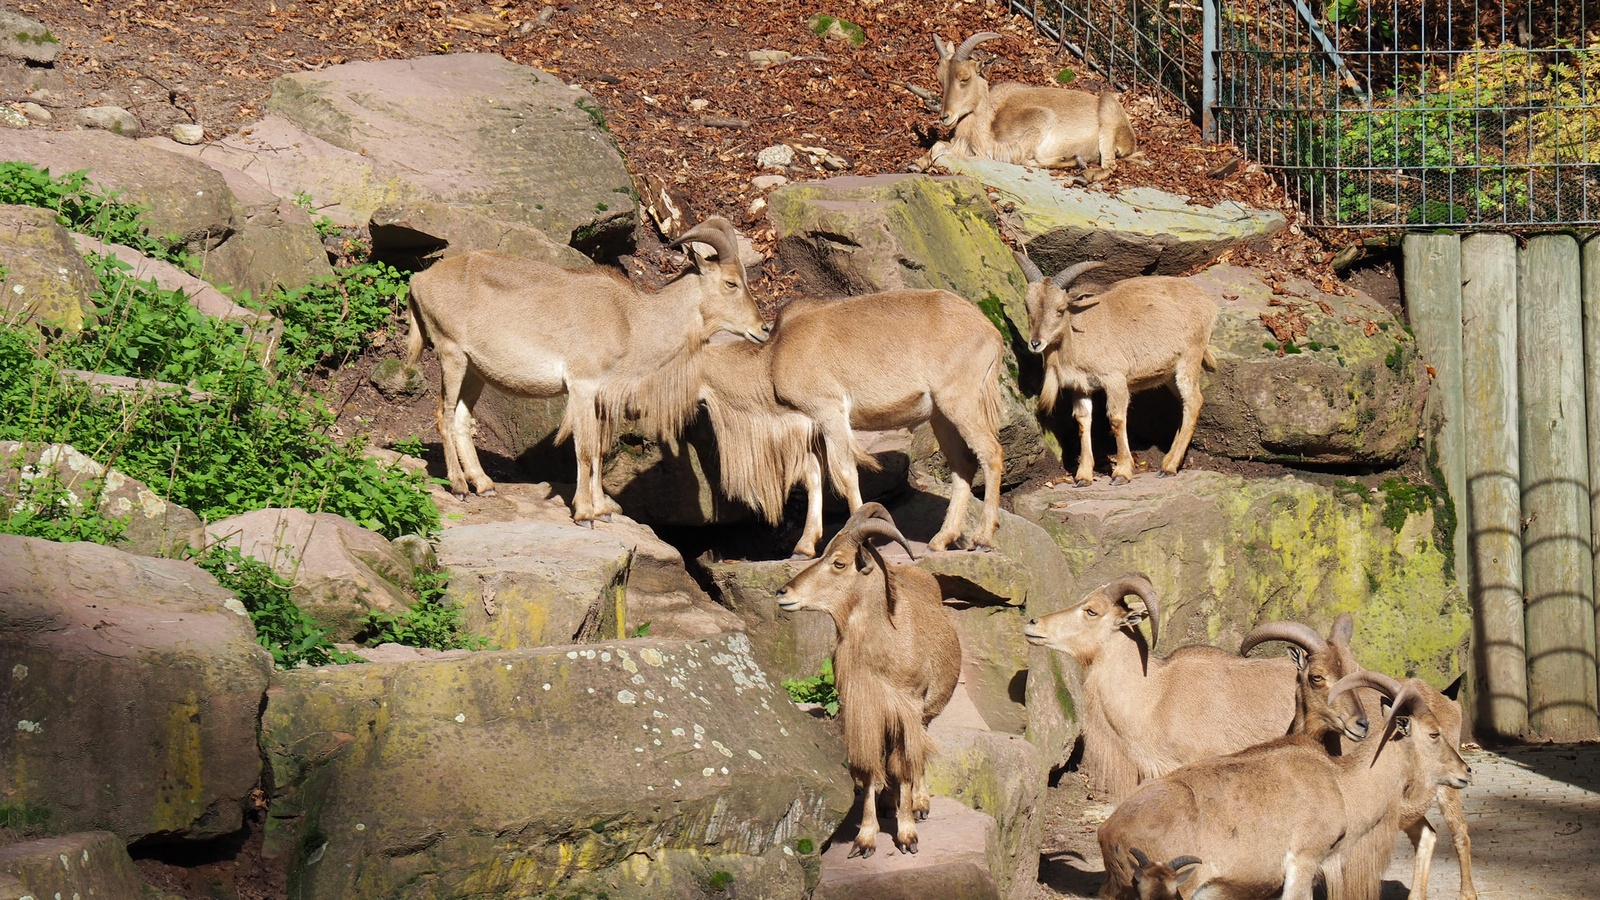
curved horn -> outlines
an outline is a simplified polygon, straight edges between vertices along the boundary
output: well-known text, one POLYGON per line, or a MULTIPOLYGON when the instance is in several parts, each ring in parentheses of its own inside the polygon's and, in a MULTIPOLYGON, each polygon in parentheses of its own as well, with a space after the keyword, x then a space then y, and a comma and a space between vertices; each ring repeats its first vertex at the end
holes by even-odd
POLYGON ((1307 625, 1298 622, 1278 621, 1263 624, 1254 629, 1244 638, 1239 651, 1241 656, 1246 655, 1255 647, 1267 641, 1282 641, 1298 645, 1309 654, 1325 651, 1328 645, 1324 638, 1307 625))
POLYGON ((881 516, 875 515, 865 519, 852 527, 848 526, 843 534, 848 533, 858 546, 874 536, 899 543, 913 561, 917 559, 916 555, 908 541, 899 530, 885 510, 881 516))
POLYGON ((707 219, 669 243, 668 247, 677 247, 692 241, 707 244, 713 248, 720 262, 737 262, 739 258, 735 233, 730 223, 720 216, 714 216, 707 219))
POLYGON ((1203 861, 1199 858, 1191 855, 1185 855, 1174 858, 1167 864, 1170 869, 1176 871, 1186 866, 1199 864, 1203 861))
POLYGON ((1092 261, 1084 261, 1069 267, 1056 274, 1050 281, 1056 288, 1064 290, 1080 276, 1090 270, 1104 266, 1104 262, 1092 261))
POLYGON ((990 40, 1002 38, 1001 34, 993 32, 980 32, 969 37, 957 48, 953 57, 952 61, 963 61, 968 59, 971 52, 979 43, 990 40))
POLYGON ((1150 866, 1150 861, 1148 857, 1144 852, 1137 848, 1130 848, 1130 854, 1141 869, 1150 866))
POLYGON ((1013 251, 1016 260, 1024 273, 1027 283, 1031 284, 1043 280, 1043 276, 1037 265, 1032 262, 1029 258, 1020 252, 1013 251))
POLYGON ((1425 698, 1414 685, 1407 683, 1403 684, 1382 673, 1366 670, 1361 670, 1341 678, 1329 693, 1329 702, 1343 692, 1362 687, 1375 689, 1389 697, 1392 702, 1380 740, 1375 748, 1372 763, 1374 764, 1392 735, 1398 718, 1409 715, 1419 706, 1425 706, 1425 698))
POLYGON ((1159 635, 1160 602, 1148 577, 1142 573, 1135 572, 1126 574, 1107 584, 1102 590, 1110 597, 1119 603, 1128 594, 1136 594, 1145 604, 1150 622, 1151 634, 1150 649, 1154 649, 1158 643, 1159 635))

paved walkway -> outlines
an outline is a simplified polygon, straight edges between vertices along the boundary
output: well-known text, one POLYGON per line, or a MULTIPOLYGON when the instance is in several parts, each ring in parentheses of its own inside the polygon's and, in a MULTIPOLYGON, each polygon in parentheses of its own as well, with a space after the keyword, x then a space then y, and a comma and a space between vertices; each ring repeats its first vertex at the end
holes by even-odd
MULTIPOLYGON (((1481 900, 1600 900, 1600 744, 1524 746, 1500 752, 1472 751, 1464 755, 1473 769, 1473 782, 1462 795, 1470 829, 1473 880, 1481 900)), ((1459 867, 1448 832, 1435 809, 1429 818, 1440 831, 1427 893, 1435 900, 1452 900, 1458 895, 1459 867)), ((1383 900, 1402 900, 1411 880, 1413 856, 1409 842, 1402 835, 1386 879, 1383 900)))

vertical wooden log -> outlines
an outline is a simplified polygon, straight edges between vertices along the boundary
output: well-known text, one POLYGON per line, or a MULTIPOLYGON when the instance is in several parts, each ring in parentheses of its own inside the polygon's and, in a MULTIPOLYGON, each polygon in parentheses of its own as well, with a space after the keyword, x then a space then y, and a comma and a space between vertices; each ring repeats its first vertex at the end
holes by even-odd
MULTIPOLYGON (((1460 238, 1453 234, 1407 234, 1403 240, 1405 294, 1409 316, 1424 361, 1435 370, 1426 407, 1429 426, 1426 447, 1430 463, 1436 464, 1459 516, 1465 504, 1466 490, 1463 437, 1462 303, 1461 252, 1460 238)), ((1455 578, 1465 591, 1469 587, 1467 532, 1459 527, 1454 536, 1455 578)))
MULTIPOLYGON (((1509 739, 1524 737, 1528 727, 1527 678, 1524 631, 1517 355, 1517 251, 1514 237, 1503 234, 1477 234, 1461 242, 1463 438, 1466 501, 1457 507, 1458 529, 1467 533, 1469 594, 1474 612, 1472 718, 1475 731, 1509 739)), ((1591 402, 1600 395, 1590 391, 1591 402)))
POLYGON ((1519 347, 1520 437, 1526 625, 1530 727, 1542 737, 1560 742, 1597 736, 1594 581, 1591 539, 1579 246, 1574 238, 1564 234, 1532 237, 1519 257, 1519 347))
POLYGON ((1600 654, 1600 239, 1591 239, 1584 244, 1582 255, 1583 275, 1582 286, 1583 294, 1586 387, 1588 422, 1588 444, 1590 479, 1591 541, 1594 564, 1595 598, 1597 607, 1595 648, 1600 654))

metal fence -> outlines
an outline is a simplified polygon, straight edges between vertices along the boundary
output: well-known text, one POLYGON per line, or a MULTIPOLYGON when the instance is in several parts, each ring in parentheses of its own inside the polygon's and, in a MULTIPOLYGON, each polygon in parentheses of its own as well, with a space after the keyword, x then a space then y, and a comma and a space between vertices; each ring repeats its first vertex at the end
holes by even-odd
POLYGON ((1037 0, 1012 0, 1012 4, 1112 82, 1154 87, 1192 110, 1213 138, 1232 143, 1280 175, 1314 225, 1358 228, 1577 225, 1600 224, 1600 9, 1592 37, 1584 0, 1037 0))

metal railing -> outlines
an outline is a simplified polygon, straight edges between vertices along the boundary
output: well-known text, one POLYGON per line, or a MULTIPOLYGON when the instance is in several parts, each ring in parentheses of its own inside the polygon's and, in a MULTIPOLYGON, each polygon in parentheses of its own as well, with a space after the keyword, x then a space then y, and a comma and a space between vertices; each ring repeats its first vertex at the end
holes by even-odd
POLYGON ((1590 38, 1585 0, 1012 0, 1012 4, 1111 81, 1148 85, 1187 105, 1215 140, 1230 142, 1279 175, 1314 225, 1354 228, 1564 226, 1600 223, 1600 33, 1590 38))

